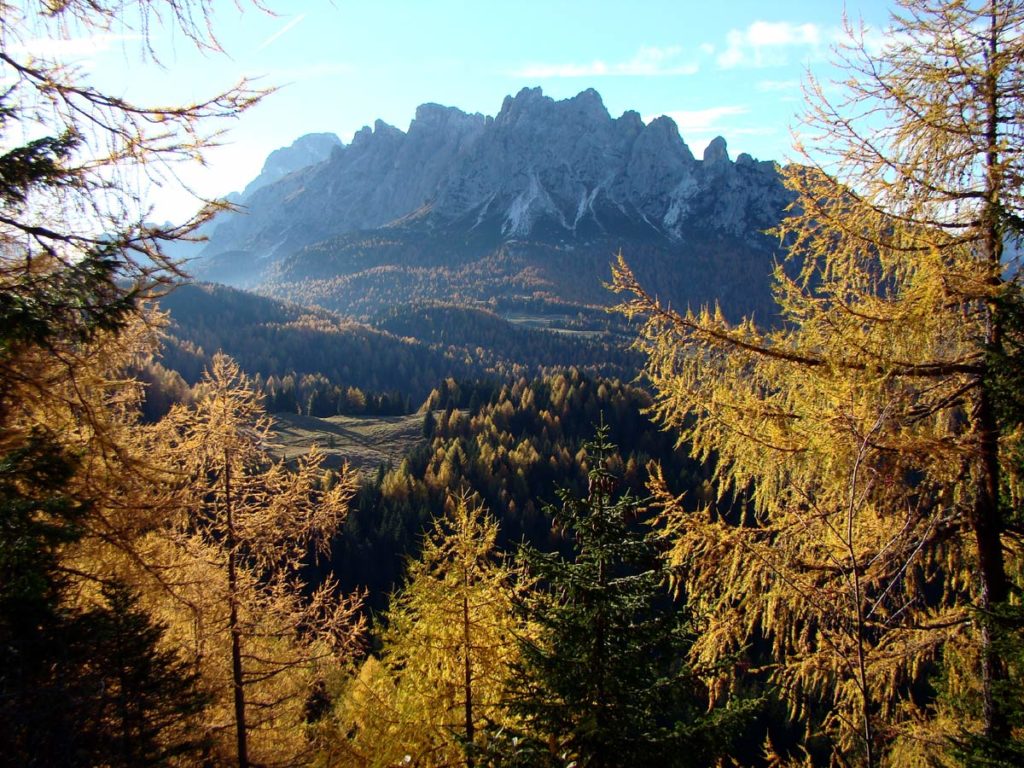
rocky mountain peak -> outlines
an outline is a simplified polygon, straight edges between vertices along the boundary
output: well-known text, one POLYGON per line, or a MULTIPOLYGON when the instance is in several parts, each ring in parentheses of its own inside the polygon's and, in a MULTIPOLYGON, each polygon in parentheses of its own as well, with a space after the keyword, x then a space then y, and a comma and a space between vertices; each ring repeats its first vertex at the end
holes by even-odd
POLYGON ((608 126, 612 121, 599 93, 593 89, 586 89, 570 99, 557 101, 545 95, 541 88, 524 88, 514 97, 506 97, 500 110, 494 121, 497 127, 546 126, 556 129, 562 125, 608 126))
POLYGON ((485 120, 484 116, 478 113, 468 114, 455 107, 448 107, 433 103, 426 103, 417 107, 414 118, 410 124, 409 134, 415 130, 424 128, 437 129, 455 128, 478 125, 482 126, 485 120))
POLYGON ((495 125, 515 124, 524 115, 547 103, 553 103, 552 99, 543 95, 542 89, 538 87, 530 88, 524 86, 514 97, 509 95, 504 98, 501 108, 495 118, 495 125))
POLYGON ((726 140, 721 136, 717 136, 709 143, 704 152, 703 156, 703 160, 705 164, 710 166, 729 162, 730 160, 728 153, 726 140))
POLYGON ((312 133, 301 136, 290 145, 273 151, 267 158, 259 176, 248 184, 236 201, 242 201, 258 189, 276 181, 293 172, 326 160, 334 150, 343 146, 338 136, 332 133, 312 133))
POLYGON ((634 138, 645 129, 645 125, 639 113, 633 110, 628 110, 615 120, 617 130, 622 134, 629 137, 634 138))
POLYGON ((373 130, 370 126, 364 126, 356 131, 349 145, 348 144, 349 149, 360 147, 365 145, 372 140, 373 130))
POLYGON ((683 139, 674 120, 667 116, 663 115, 655 118, 644 127, 642 145, 649 148, 649 151, 664 152, 673 160, 678 157, 682 158, 685 163, 692 163, 695 159, 690 149, 683 139))
POLYGON ((719 136, 708 145, 701 162, 695 159, 673 120, 662 115, 645 125, 638 112, 628 111, 613 120, 596 90, 588 89, 566 100, 553 100, 537 88, 526 88, 506 98, 494 119, 433 103, 420 105, 407 133, 380 120, 356 133, 348 147, 334 148, 324 160, 263 187, 247 201, 250 215, 233 219, 230 227, 218 228, 204 253, 247 253, 272 262, 297 249, 347 233, 378 228, 398 222, 430 231, 469 233, 498 242, 524 238, 583 244, 624 232, 678 243, 696 228, 743 237, 774 225, 789 199, 773 166, 742 155, 736 165, 730 161, 725 140, 719 136))
POLYGON ((588 88, 577 95, 568 101, 571 106, 586 120, 594 122, 604 122, 610 120, 610 115, 606 108, 600 95, 597 91, 592 88, 588 88))

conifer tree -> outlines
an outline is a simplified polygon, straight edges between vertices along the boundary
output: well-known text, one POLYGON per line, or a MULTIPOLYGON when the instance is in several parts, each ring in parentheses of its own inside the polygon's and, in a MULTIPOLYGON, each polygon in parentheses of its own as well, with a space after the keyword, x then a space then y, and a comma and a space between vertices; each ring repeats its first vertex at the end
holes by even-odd
POLYGON ((517 653, 514 637, 519 632, 512 611, 513 593, 518 588, 496 549, 498 524, 480 505, 464 494, 448 498, 446 514, 437 520, 425 539, 420 557, 409 563, 406 586, 396 595, 387 613, 380 662, 371 657, 351 686, 342 719, 353 732, 351 748, 367 766, 391 766, 405 761, 421 766, 477 765, 484 728, 501 725, 508 719, 500 707, 503 684, 517 653))
POLYGON ((214 357, 193 407, 175 406, 161 425, 169 463, 179 468, 177 505, 180 511, 172 537, 177 551, 177 597, 191 615, 192 639, 205 681, 219 694, 218 703, 233 732, 232 760, 242 768, 252 764, 296 764, 309 747, 300 733, 307 699, 321 675, 317 665, 345 660, 357 644, 362 629, 358 599, 341 597, 332 579, 312 590, 302 578, 302 566, 310 554, 323 553, 344 519, 355 483, 346 466, 330 487, 324 487, 320 452, 313 450, 292 469, 269 458, 270 424, 261 407, 261 398, 232 359, 220 353, 214 357))
POLYGON ((526 549, 526 568, 542 588, 524 601, 526 616, 537 636, 521 636, 521 657, 510 676, 507 706, 521 721, 525 737, 502 741, 493 762, 511 765, 574 765, 590 768, 630 765, 703 766, 724 754, 753 708, 748 703, 709 710, 709 693, 684 660, 694 636, 685 607, 669 599, 667 581, 655 536, 638 523, 642 504, 628 492, 615 499, 616 477, 606 468, 614 453, 603 424, 587 450, 589 489, 586 499, 561 491, 562 508, 552 511, 557 525, 572 538, 576 550, 574 559, 526 549))
MULTIPOLYGON (((205 150, 216 143, 217 122, 243 113, 265 94, 245 82, 196 104, 144 106, 93 87, 77 68, 38 48, 39 42, 106 32, 116 22, 127 37, 139 36, 142 57, 157 55, 151 25, 159 19, 201 48, 217 49, 210 24, 211 5, 205 0, 61 0, 21 0, 0 3, 0 169, 0 370, 0 424, 7 431, 19 420, 23 404, 47 399, 57 367, 64 382, 74 382, 77 371, 95 351, 88 344, 102 333, 117 334, 142 315, 140 301, 163 292, 183 274, 161 251, 161 243, 186 237, 223 207, 197 200, 198 214, 181 226, 155 226, 146 222, 150 211, 142 193, 149 181, 158 185, 173 177, 173 163, 201 161, 205 150)), ((77 416, 88 420, 92 409, 82 406, 77 416)))
POLYGON ((186 762, 198 762, 207 747, 199 722, 209 698, 201 691, 199 675, 193 665, 182 659, 176 650, 160 647, 167 627, 153 621, 141 607, 138 593, 119 583, 113 582, 102 586, 100 604, 87 611, 83 618, 90 658, 87 679, 96 696, 88 713, 88 722, 95 726, 91 761, 116 768, 174 765, 186 762))
POLYGON ((100 593, 98 584, 116 590, 115 560, 130 561, 136 573, 156 573, 138 542, 160 524, 159 470, 141 448, 134 415, 139 403, 139 388, 124 380, 124 371, 153 343, 143 300, 161 293, 182 276, 179 268, 161 252, 161 243, 187 236, 222 206, 197 200, 198 214, 180 226, 152 226, 146 187, 174 180, 173 162, 197 162, 216 140, 219 120, 236 117, 264 94, 244 83, 193 104, 141 105, 91 86, 83 68, 68 65, 39 43, 107 32, 116 24, 127 40, 139 39, 139 56, 156 57, 155 24, 178 31, 199 48, 216 49, 207 0, 65 0, 0 2, 0 310, 0 452, 4 467, 0 537, 3 603, 3 760, 20 765, 92 765, 110 763, 157 764, 189 752, 189 738, 171 735, 197 706, 191 682, 163 646, 159 631, 122 592, 100 593), (102 700, 102 692, 115 690, 130 677, 136 699, 127 709, 102 700), (105 665, 117 658, 122 679, 107 679, 105 665))
POLYGON ((839 759, 870 765, 918 761, 957 731, 962 720, 917 697, 923 676, 938 663, 966 672, 948 677, 960 696, 970 693, 981 704, 969 729, 1004 740, 1012 728, 993 693, 1008 682, 989 630, 1019 575, 1020 541, 1009 526, 1000 494, 1018 503, 1021 476, 1008 457, 1020 429, 997 418, 1002 376, 992 362, 1020 347, 1006 321, 1013 299, 1003 247, 1022 235, 1024 5, 1017 0, 902 0, 883 48, 874 52, 860 29, 842 53, 848 71, 847 98, 837 105, 811 80, 809 116, 814 153, 783 173, 797 200, 779 232, 790 253, 790 268, 776 270, 776 292, 784 323, 773 331, 747 320, 732 324, 715 309, 681 313, 661 304, 639 285, 622 260, 614 270, 614 288, 625 295, 626 314, 644 319, 638 345, 648 354, 646 373, 657 391, 656 414, 704 459, 715 458, 719 505, 689 511, 658 482, 653 485, 676 537, 675 561, 688 564, 681 586, 710 611, 710 629, 692 650, 694 660, 714 660, 761 635, 769 641, 776 663, 774 678, 803 721, 819 706, 839 759), (728 499, 750 493, 749 513, 730 516, 728 499))
POLYGON ((0 657, 0 755, 4 765, 34 765, 68 763, 73 754, 81 703, 68 693, 79 671, 69 660, 66 632, 75 619, 61 605, 68 580, 59 572, 57 555, 62 547, 80 536, 78 522, 88 509, 82 502, 61 494, 59 489, 73 471, 73 462, 56 450, 52 441, 39 433, 17 450, 0 458, 0 657))
POLYGON ((0 460, 0 719, 0 765, 131 766, 169 765, 175 759, 198 760, 201 747, 197 717, 206 705, 194 674, 174 652, 160 647, 163 632, 138 605, 137 597, 117 582, 104 583, 97 603, 86 610, 70 598, 77 576, 63 564, 61 554, 83 535, 82 521, 89 513, 89 505, 59 492, 75 469, 75 462, 43 435, 37 434, 23 447, 0 460))

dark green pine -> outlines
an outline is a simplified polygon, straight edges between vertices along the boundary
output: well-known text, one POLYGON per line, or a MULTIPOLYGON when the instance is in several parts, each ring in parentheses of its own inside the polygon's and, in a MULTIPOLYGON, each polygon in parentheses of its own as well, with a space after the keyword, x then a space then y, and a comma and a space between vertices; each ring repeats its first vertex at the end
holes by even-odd
POLYGON ((708 693, 685 662, 693 636, 686 609, 669 596, 658 543, 651 531, 638 520, 643 504, 628 492, 616 497, 617 479, 606 467, 615 449, 603 424, 587 448, 589 491, 585 499, 560 491, 561 507, 553 511, 556 523, 574 543, 575 559, 524 548, 523 555, 529 573, 539 581, 539 591, 522 605, 525 616, 537 630, 535 638, 521 641, 522 659, 511 679, 508 706, 527 725, 525 734, 495 734, 493 765, 563 765, 574 758, 578 767, 598 768, 628 765, 669 766, 706 765, 729 748, 730 742, 754 713, 750 703, 708 710, 708 693))
POLYGON ((45 435, 37 433, 22 447, 0 458, 0 766, 166 766, 183 757, 186 763, 197 763, 204 745, 194 725, 207 700, 198 690, 196 674, 173 653, 158 647, 164 630, 139 607, 135 594, 113 582, 102 586, 103 602, 85 612, 69 604, 70 582, 60 563, 60 550, 80 537, 79 523, 89 504, 72 498, 64 489, 76 463, 45 435))

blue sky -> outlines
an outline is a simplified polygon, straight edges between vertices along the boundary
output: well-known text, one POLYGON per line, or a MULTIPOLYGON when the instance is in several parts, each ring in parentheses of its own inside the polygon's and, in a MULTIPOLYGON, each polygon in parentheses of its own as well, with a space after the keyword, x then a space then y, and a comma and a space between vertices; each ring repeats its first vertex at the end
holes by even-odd
MULTIPOLYGON (((550 97, 567 98, 591 86, 600 92, 612 116, 634 108, 647 120, 663 113, 675 118, 685 141, 698 157, 713 136, 724 135, 733 157, 745 151, 761 159, 786 160, 801 103, 800 83, 808 68, 825 81, 836 75, 829 65, 831 45, 841 37, 843 13, 882 30, 892 3, 880 1, 800 0, 776 1, 615 0, 519 0, 515 2, 444 0, 333 0, 266 0, 274 16, 250 7, 239 11, 232 0, 215 0, 214 25, 226 54, 199 54, 179 36, 157 29, 153 43, 164 66, 140 63, 133 40, 112 35, 81 46, 74 54, 96 84, 139 101, 157 103, 201 98, 247 74, 281 90, 228 127, 227 145, 210 153, 208 168, 180 167, 179 174, 202 194, 216 196, 238 189, 257 174, 267 153, 310 131, 332 131, 347 143, 357 129, 379 118, 406 130, 418 103, 435 102, 493 116, 505 95, 538 84, 550 97)), ((158 216, 181 217, 194 205, 170 183, 152 193, 158 216)))

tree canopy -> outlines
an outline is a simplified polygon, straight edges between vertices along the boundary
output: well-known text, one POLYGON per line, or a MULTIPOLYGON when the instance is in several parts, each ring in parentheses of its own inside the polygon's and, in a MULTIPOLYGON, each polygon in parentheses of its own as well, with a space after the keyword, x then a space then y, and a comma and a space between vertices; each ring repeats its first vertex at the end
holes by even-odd
POLYGON ((532 633, 519 636, 521 654, 508 681, 507 708, 521 720, 524 737, 516 744, 501 743, 496 750, 498 765, 575 765, 596 768, 629 764, 669 766, 707 765, 726 753, 754 709, 748 704, 716 702, 690 666, 682 662, 697 632, 685 605, 668 597, 667 578, 655 534, 640 524, 642 505, 630 492, 616 493, 619 478, 608 468, 615 451, 602 424, 594 441, 586 445, 589 489, 584 499, 562 490, 560 508, 549 510, 556 524, 573 540, 575 552, 571 559, 527 547, 523 551, 526 569, 539 586, 519 603, 532 633))
POLYGON ((1021 163, 1024 133, 1024 4, 1015 1, 957 2, 903 0, 880 52, 870 49, 863 30, 851 27, 849 44, 839 50, 849 76, 838 101, 811 79, 805 163, 783 169, 787 184, 799 196, 778 231, 790 261, 776 270, 776 293, 784 325, 769 331, 748 320, 730 322, 715 308, 683 313, 662 305, 637 282, 622 259, 613 271, 626 314, 643 319, 638 345, 647 355, 646 374, 657 392, 654 412, 704 459, 715 458, 719 499, 737 495, 750 501, 746 513, 731 516, 715 505, 690 510, 655 480, 654 485, 672 532, 681 586, 709 611, 711 625, 694 646, 694 659, 716 659, 762 636, 770 643, 774 679, 792 703, 794 715, 818 724, 832 739, 836 754, 870 765, 916 759, 957 731, 966 712, 950 713, 919 687, 936 664, 961 670, 950 678, 955 687, 975 689, 980 706, 966 727, 1003 739, 1011 726, 992 695, 1007 674, 991 642, 988 617, 1010 594, 1020 565, 1019 532, 1007 511, 1018 499, 1019 467, 1011 461, 1019 426, 999 417, 999 397, 1020 385, 1006 374, 1020 344, 1010 319, 1017 311, 1016 268, 1003 257, 1022 235, 1021 163))
POLYGON ((175 161, 197 162, 216 140, 219 120, 236 117, 264 94, 244 83, 201 102, 178 105, 139 105, 91 86, 83 70, 58 59, 50 41, 117 31, 140 41, 139 56, 155 56, 153 24, 170 24, 200 47, 216 47, 207 23, 213 4, 204 0, 26 0, 0 3, 0 461, 0 563, 2 679, 0 683, 6 726, 0 730, 3 764, 146 765, 200 759, 207 731, 196 726, 208 700, 189 661, 166 645, 166 626, 149 618, 149 602, 123 583, 129 572, 155 574, 140 540, 162 523, 163 473, 152 461, 137 424, 141 389, 124 375, 155 343, 144 302, 180 277, 180 269, 161 253, 161 243, 186 236, 219 206, 197 200, 198 214, 179 227, 147 224, 146 184, 172 180, 175 161))

